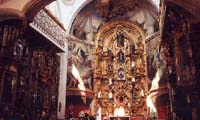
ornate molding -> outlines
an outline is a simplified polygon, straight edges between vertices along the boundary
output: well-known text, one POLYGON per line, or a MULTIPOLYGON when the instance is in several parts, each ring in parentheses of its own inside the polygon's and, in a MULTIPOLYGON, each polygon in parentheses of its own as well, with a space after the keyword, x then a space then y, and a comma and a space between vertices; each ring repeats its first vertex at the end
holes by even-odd
POLYGON ((34 29, 44 36, 45 37, 51 42, 62 50, 65 51, 66 34, 65 32, 66 32, 64 28, 60 25, 58 21, 54 19, 51 15, 44 10, 40 10, 36 16, 35 17, 33 21, 29 25, 34 29))

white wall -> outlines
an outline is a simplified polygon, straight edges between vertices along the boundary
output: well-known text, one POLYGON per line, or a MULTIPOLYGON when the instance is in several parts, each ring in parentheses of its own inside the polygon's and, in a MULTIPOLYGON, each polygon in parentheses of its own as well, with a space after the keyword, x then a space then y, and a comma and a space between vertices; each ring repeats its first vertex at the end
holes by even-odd
POLYGON ((78 13, 85 5, 91 1, 92 0, 75 0, 75 2, 71 5, 66 5, 61 1, 63 0, 56 0, 56 2, 54 2, 47 6, 47 10, 48 8, 61 22, 62 23, 63 23, 66 30, 66 34, 68 35, 69 34, 72 23, 75 17, 78 13))

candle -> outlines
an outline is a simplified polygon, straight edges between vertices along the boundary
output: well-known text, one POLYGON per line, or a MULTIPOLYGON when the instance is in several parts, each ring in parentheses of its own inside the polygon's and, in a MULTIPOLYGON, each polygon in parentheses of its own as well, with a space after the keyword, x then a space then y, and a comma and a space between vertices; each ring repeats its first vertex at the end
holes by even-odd
POLYGON ((99 90, 98 95, 98 96, 96 97, 101 98, 101 90, 100 92, 99 90))
POLYGON ((111 99, 113 96, 112 92, 109 92, 109 98, 111 99))
POLYGON ((109 79, 109 85, 112 85, 112 79, 109 79))
POLYGON ((135 67, 135 62, 133 60, 131 66, 134 67, 135 67))
POLYGON ((132 82, 135 82, 135 77, 132 77, 132 82))

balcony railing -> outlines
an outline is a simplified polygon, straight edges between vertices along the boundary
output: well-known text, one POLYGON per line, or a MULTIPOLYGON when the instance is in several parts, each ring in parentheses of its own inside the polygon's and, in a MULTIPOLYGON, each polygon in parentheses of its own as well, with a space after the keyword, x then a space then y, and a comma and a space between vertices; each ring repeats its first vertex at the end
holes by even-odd
POLYGON ((66 36, 66 32, 64 28, 58 20, 52 15, 51 15, 49 11, 45 9, 41 10, 40 10, 35 17, 33 21, 33 22, 30 23, 30 26, 45 37, 51 42, 62 50, 65 51, 66 36))

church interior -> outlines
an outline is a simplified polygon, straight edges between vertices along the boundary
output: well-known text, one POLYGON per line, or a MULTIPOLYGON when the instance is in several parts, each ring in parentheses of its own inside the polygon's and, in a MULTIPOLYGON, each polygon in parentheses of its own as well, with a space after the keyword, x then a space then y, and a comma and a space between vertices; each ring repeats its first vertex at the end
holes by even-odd
POLYGON ((0 120, 200 120, 200 114, 200 11, 200 0, 92 0, 0 0, 0 120))

